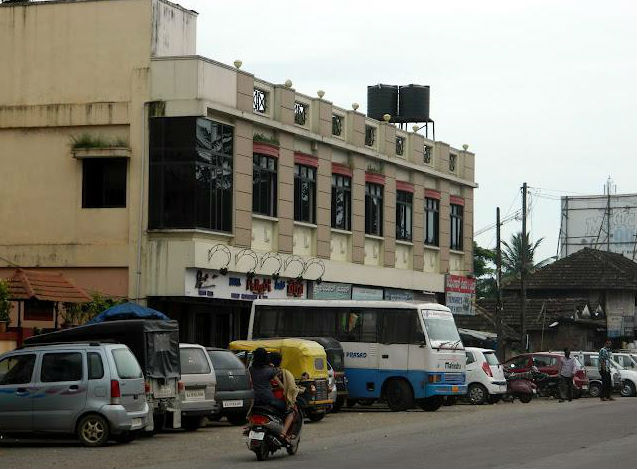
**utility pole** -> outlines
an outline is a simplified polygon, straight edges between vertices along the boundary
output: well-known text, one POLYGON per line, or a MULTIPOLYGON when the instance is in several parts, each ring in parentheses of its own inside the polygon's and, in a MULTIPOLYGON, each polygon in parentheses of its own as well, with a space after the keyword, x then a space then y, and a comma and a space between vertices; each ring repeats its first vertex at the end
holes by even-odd
POLYGON ((503 311, 501 278, 502 270, 501 239, 501 233, 500 208, 497 206, 496 213, 496 282, 497 290, 496 313, 496 323, 497 345, 496 355, 501 364, 504 360, 504 350, 503 329, 502 325, 503 321, 502 315, 503 311))
POLYGON ((526 299, 527 293, 526 289, 527 251, 527 233, 526 229, 527 221, 527 183, 524 181, 522 188, 522 217, 521 262, 520 283, 521 281, 521 316, 520 320, 521 324, 521 341, 523 349, 526 351, 526 340, 525 342, 526 334, 525 326, 526 310, 526 299))
POLYGON ((607 182, 607 252, 610 252, 610 227, 611 207, 611 193, 610 195, 611 187, 611 182, 610 175, 607 182))

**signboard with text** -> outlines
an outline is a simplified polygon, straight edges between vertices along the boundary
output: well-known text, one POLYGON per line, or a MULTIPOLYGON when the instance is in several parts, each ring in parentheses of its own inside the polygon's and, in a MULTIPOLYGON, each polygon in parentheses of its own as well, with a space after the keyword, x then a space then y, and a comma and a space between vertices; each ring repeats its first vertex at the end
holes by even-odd
POLYGON ((307 296, 305 280, 282 278, 275 280, 268 276, 262 276, 258 275, 250 276, 244 273, 234 273, 230 272, 226 275, 221 275, 217 270, 199 269, 186 269, 185 276, 185 296, 243 300, 251 301, 251 300, 268 298, 275 299, 303 299, 307 296))
POLYGON ((354 286, 352 289, 352 300, 383 300, 383 289, 362 287, 354 286))
POLYGON ((312 298, 322 300, 347 300, 351 299, 352 288, 351 284, 340 283, 324 282, 318 283, 314 282, 312 286, 312 298))
POLYGON ((475 291, 475 278, 461 276, 448 274, 446 277, 445 287, 446 305, 454 315, 475 315, 474 305, 475 291))

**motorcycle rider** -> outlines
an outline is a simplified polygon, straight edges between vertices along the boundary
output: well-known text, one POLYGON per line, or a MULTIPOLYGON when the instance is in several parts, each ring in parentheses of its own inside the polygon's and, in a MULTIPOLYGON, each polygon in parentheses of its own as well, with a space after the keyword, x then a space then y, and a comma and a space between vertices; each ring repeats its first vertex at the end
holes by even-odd
POLYGON ((271 366, 268 353, 264 348, 260 347, 254 350, 253 355, 252 363, 249 369, 250 376, 252 381, 255 399, 254 406, 268 406, 273 408, 282 413, 286 412, 286 405, 283 401, 276 399, 273 391, 271 382, 276 376, 278 370, 271 366))
POLYGON ((282 359, 281 353, 275 352, 270 352, 270 361, 272 365, 278 373, 276 377, 277 385, 280 385, 283 392, 283 400, 286 404, 287 414, 285 417, 284 427, 282 432, 288 443, 292 436, 287 434, 294 420, 296 401, 299 391, 292 373, 288 370, 280 367, 282 359))

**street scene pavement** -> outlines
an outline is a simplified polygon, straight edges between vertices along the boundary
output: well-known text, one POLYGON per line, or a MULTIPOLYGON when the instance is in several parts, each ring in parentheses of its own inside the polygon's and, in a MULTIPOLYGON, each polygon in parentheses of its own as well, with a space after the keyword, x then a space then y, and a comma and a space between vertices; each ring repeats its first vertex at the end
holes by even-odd
POLYGON ((267 462, 257 462, 253 454, 246 448, 240 427, 233 427, 223 423, 214 423, 196 432, 175 431, 159 434, 152 438, 139 439, 128 445, 113 445, 103 448, 86 449, 73 440, 7 440, 0 445, 0 467, 16 469, 38 467, 45 461, 48 468, 96 468, 148 467, 163 468, 190 467, 197 468, 326 467, 371 468, 375 467, 520 468, 635 468, 637 464, 637 408, 635 398, 618 398, 612 402, 601 402, 597 399, 584 398, 570 402, 560 403, 552 399, 537 399, 528 404, 502 402, 495 405, 472 406, 460 405, 445 407, 434 413, 418 411, 393 413, 382 407, 349 409, 329 416, 320 423, 306 424, 298 454, 292 457, 280 451, 267 462))

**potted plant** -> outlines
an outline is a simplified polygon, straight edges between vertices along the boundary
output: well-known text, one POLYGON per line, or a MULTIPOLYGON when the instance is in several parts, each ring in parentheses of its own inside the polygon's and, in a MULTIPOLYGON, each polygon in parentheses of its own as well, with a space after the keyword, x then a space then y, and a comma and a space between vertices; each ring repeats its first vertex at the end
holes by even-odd
POLYGON ((11 304, 9 301, 9 291, 8 282, 5 280, 0 280, 0 332, 6 332, 7 326, 10 321, 10 316, 11 304))

